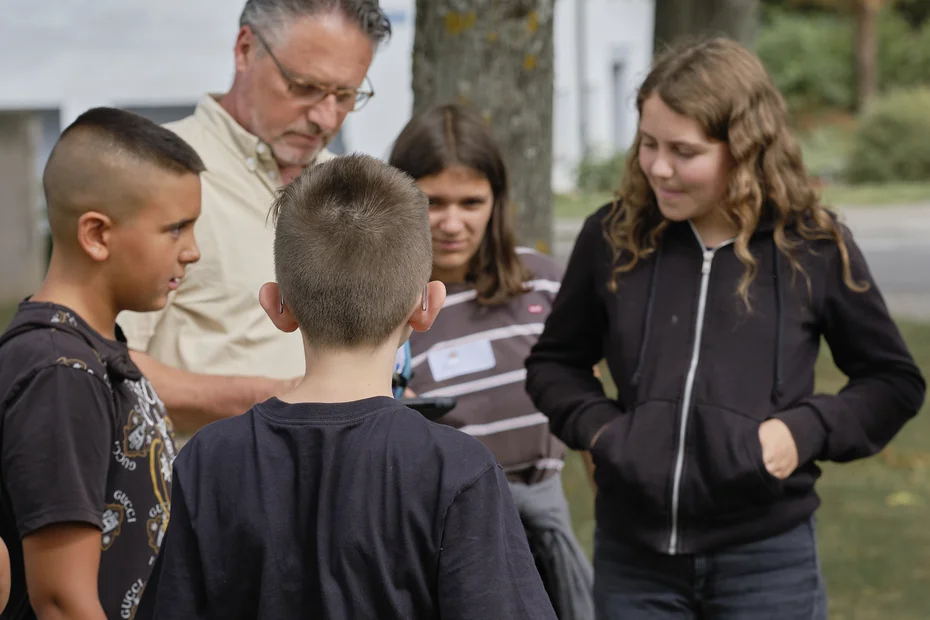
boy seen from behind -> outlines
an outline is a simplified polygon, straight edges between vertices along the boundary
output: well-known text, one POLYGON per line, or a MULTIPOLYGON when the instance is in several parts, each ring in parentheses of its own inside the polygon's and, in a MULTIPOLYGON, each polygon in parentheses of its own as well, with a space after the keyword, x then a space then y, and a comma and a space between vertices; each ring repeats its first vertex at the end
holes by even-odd
POLYGON ((412 330, 428 330, 446 298, 443 284, 429 281, 432 262, 427 200, 408 176, 370 157, 353 154, 308 169, 280 193, 274 206, 276 283, 266 284, 259 293, 262 305, 278 329, 303 333, 307 362, 305 379, 290 393, 255 406, 244 415, 215 422, 195 434, 175 462, 172 517, 164 544, 136 618, 404 618, 554 619, 501 467, 482 443, 454 429, 430 422, 393 399, 391 381, 396 351, 412 330))
POLYGON ((159 397, 131 360, 115 316, 123 310, 148 311, 162 308, 188 266, 199 258, 192 227, 200 212, 200 174, 205 168, 196 153, 176 135, 137 115, 107 107, 86 111, 64 131, 49 157, 43 180, 54 247, 46 277, 36 294, 24 301, 0 341, 0 536, 10 548, 11 594, 2 619, 73 618, 96 620, 133 617, 162 540, 170 512, 171 464, 176 454, 171 425, 159 397))

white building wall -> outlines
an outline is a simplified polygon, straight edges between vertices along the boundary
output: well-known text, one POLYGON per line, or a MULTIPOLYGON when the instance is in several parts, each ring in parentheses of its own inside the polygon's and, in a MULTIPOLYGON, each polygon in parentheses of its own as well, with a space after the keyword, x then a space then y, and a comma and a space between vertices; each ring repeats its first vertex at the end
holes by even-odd
MULTIPOLYGON (((193 107, 204 92, 222 92, 229 87, 233 73, 232 50, 243 0, 51 0, 37 5, 34 0, 3 0, 5 19, 0 21, 0 109, 45 110, 44 134, 54 134, 54 113, 57 109, 59 130, 89 107, 108 104, 142 111, 151 116, 173 117, 193 107)), ((631 99, 651 56, 652 24, 652 0, 557 0, 555 32, 556 74, 553 186, 557 190, 570 189, 581 153, 575 27, 576 2, 586 2, 586 34, 589 142, 598 152, 626 146, 614 140, 614 124, 619 120, 623 129, 619 141, 628 143, 635 125, 631 99), (621 92, 630 102, 619 117, 615 112, 611 66, 615 56, 627 62, 621 92)), ((411 57, 414 31, 413 0, 382 0, 395 28, 392 40, 377 54, 370 73, 377 95, 364 109, 350 116, 343 130, 347 149, 385 157, 412 110, 411 57)), ((38 166, 42 166, 50 144, 40 147, 38 166)))
POLYGON ((583 155, 582 120, 583 115, 589 152, 593 156, 607 156, 618 150, 625 150, 633 140, 636 126, 635 94, 649 67, 652 55, 654 0, 557 0, 555 32, 556 60, 553 188, 557 191, 566 191, 574 186, 575 171, 583 155), (579 33, 586 43, 581 51, 585 69, 581 74, 578 69, 579 33), (582 88, 586 94, 586 104, 582 110, 582 88), (615 81, 614 65, 621 68, 615 81), (578 17, 584 17, 580 30, 578 17))

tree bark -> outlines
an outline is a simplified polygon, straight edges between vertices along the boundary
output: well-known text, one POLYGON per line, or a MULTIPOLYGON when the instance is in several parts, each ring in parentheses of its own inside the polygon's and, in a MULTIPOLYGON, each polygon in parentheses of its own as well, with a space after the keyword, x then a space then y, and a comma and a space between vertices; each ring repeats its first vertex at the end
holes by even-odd
POLYGON ((857 107, 861 112, 878 90, 878 70, 877 66, 878 44, 877 21, 879 11, 881 7, 881 0, 856 0, 856 40, 855 44, 857 68, 857 107))
POLYGON ((683 39, 713 36, 725 36, 736 40, 747 46, 752 46, 757 30, 760 0, 655 0, 655 25, 654 50, 659 53, 669 45, 673 45, 683 39))
POLYGON ((551 189, 553 100, 553 34, 554 0, 417 0, 413 64, 414 113, 432 105, 455 102, 472 106, 488 120, 504 153, 511 181, 511 204, 515 212, 520 243, 548 253, 552 244, 552 193, 551 189))

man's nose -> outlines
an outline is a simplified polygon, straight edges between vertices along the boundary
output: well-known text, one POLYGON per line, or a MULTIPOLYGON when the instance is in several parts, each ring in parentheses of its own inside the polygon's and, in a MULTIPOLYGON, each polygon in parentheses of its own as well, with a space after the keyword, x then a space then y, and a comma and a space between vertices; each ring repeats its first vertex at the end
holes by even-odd
POLYGON ((339 107, 336 101, 336 95, 330 94, 313 106, 309 108, 307 116, 309 120, 319 126, 325 134, 333 135, 339 130, 341 122, 340 116, 341 116, 339 107))

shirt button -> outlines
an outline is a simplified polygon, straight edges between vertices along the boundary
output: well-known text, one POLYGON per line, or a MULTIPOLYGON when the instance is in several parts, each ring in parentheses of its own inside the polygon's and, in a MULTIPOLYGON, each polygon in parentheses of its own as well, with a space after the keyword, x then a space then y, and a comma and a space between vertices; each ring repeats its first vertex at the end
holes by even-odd
POLYGON ((276 180, 278 176, 276 172, 272 171, 271 170, 268 174, 268 175, 271 180, 276 180))
POLYGON ((254 172, 257 168, 256 160, 254 158, 250 157, 245 161, 247 166, 250 171, 254 172))
POLYGON ((264 155, 266 153, 267 149, 267 148, 264 143, 259 143, 257 147, 257 151, 260 155, 264 155))

